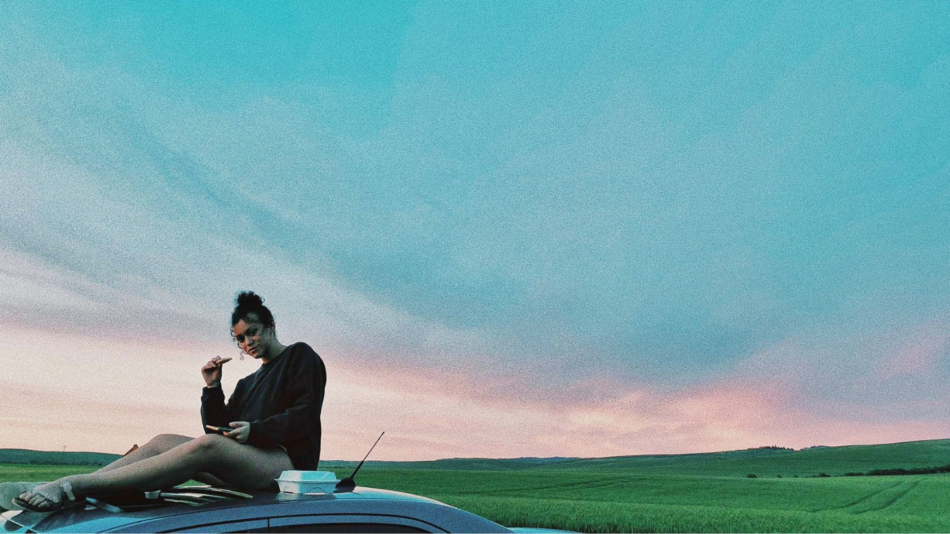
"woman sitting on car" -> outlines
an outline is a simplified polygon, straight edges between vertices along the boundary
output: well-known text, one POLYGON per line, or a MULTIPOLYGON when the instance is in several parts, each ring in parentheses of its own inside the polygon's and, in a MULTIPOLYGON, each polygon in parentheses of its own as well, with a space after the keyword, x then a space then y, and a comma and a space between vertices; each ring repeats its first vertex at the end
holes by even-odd
POLYGON ((259 296, 250 291, 238 294, 231 321, 231 334, 243 352, 263 363, 257 371, 239 381, 227 404, 221 386, 222 366, 231 359, 216 357, 202 367, 201 372, 206 384, 201 397, 201 412, 206 434, 197 438, 176 435, 159 435, 146 444, 94 473, 68 476, 33 488, 13 500, 14 504, 27 510, 43 512, 57 510, 69 501, 87 495, 128 491, 151 491, 169 488, 192 479, 209 484, 256 490, 276 489, 275 479, 285 470, 316 470, 319 462, 321 437, 320 415, 325 392, 326 372, 321 358, 305 343, 284 346, 276 339, 274 318, 259 296))

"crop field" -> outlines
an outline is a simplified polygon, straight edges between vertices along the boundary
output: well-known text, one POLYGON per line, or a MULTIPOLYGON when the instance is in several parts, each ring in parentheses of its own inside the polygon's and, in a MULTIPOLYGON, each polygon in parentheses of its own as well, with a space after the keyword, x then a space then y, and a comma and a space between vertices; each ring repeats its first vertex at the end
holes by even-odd
POLYGON ((595 532, 950 532, 950 475, 929 475, 882 477, 770 478, 619 474, 586 471, 506 472, 391 471, 361 472, 359 483, 429 496, 509 526, 533 526, 595 532))
MULTIPOLYGON (((652 456, 574 460, 455 460, 410 463, 368 462, 356 477, 360 485, 396 490, 427 496, 483 516, 508 526, 532 526, 593 532, 950 532, 950 474, 887 476, 842 476, 879 469, 935 467, 950 464, 950 440, 902 444, 798 450, 771 449, 677 456, 652 456)), ((76 466, 0 465, 0 480, 46 480, 69 473, 91 471, 92 467, 76 466)), ((335 471, 341 477, 351 474, 353 462, 328 462, 321 468, 335 471)))

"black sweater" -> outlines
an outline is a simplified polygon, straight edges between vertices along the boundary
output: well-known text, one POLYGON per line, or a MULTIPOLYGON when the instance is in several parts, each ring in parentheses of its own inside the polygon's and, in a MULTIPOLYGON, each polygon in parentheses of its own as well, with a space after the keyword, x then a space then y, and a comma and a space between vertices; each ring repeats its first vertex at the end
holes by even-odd
MULTIPOLYGON (((278 356, 262 366, 258 371, 240 380, 226 406, 221 386, 203 389, 201 410, 203 425, 226 426, 233 421, 248 421, 251 427, 247 444, 264 448, 283 446, 296 470, 316 470, 319 462, 322 429, 320 419, 326 384, 326 370, 321 358, 305 343, 297 343, 288 347, 278 356)), ((207 434, 213 432, 205 428, 207 434)))

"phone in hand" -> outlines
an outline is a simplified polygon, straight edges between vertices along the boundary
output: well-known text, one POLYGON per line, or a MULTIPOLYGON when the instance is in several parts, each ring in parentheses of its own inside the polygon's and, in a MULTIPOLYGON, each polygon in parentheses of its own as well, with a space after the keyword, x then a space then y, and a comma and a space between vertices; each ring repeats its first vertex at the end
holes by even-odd
POLYGON ((214 432, 221 434, 235 430, 235 428, 227 427, 219 427, 210 425, 206 425, 206 427, 214 432))

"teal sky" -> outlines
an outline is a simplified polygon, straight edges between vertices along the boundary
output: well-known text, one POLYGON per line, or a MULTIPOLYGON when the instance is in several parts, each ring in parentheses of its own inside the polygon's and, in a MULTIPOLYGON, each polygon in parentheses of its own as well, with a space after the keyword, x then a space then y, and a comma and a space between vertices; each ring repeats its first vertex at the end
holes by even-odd
MULTIPOLYGON (((753 390, 802 416, 802 434, 824 444, 816 420, 868 425, 865 440, 935 437, 950 430, 946 384, 950 363, 950 2, 259 2, 11 2, 0 3, 0 249, 5 256, 0 327, 134 339, 153 346, 163 341, 156 324, 196 343, 225 338, 230 301, 237 290, 256 289, 275 305, 282 334, 306 340, 330 362, 463 374, 487 401, 571 406, 610 403, 644 387, 669 402, 725 384, 753 390), (783 383, 782 395, 768 389, 770 379, 783 383)), ((511 454, 536 454, 528 444, 511 454)))

